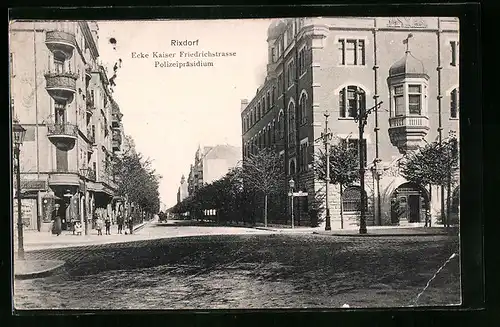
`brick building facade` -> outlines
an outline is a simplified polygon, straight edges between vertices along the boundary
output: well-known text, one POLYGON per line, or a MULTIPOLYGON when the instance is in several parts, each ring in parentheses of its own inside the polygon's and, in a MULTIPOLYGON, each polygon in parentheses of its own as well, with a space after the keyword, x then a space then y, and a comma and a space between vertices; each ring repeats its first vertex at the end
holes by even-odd
MULTIPOLYGON (((303 204, 296 206, 295 216, 307 222, 309 213, 324 190, 324 183, 315 177, 313 171, 314 153, 324 146, 318 141, 325 126, 325 111, 329 113, 329 126, 337 141, 349 143, 358 148, 358 126, 353 119, 359 106, 371 107, 383 100, 380 110, 370 115, 365 130, 365 141, 366 175, 365 190, 368 200, 367 225, 384 225, 406 223, 422 223, 427 209, 431 211, 435 223, 439 214, 441 198, 440 188, 409 183, 400 176, 398 163, 402 156, 424 144, 440 138, 444 141, 451 133, 458 136, 459 124, 459 43, 458 20, 454 18, 408 17, 360 18, 323 18, 275 19, 267 30, 268 54, 267 77, 251 101, 241 100, 243 158, 263 147, 274 146, 282 157, 287 179, 293 178, 296 182, 296 188, 308 192, 308 199, 295 199, 303 204), (403 210, 392 209, 396 201, 403 210)), ((338 185, 330 187, 330 205, 333 228, 338 228, 341 204, 348 224, 356 225, 361 191, 355 183, 345 190, 341 200, 338 185)), ((454 185, 452 212, 457 213, 459 186, 454 185)))

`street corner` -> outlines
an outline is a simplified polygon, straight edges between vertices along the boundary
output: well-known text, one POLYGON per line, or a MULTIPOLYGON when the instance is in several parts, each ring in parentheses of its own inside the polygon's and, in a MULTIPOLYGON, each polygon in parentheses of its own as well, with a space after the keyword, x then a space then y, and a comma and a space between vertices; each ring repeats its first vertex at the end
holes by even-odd
POLYGON ((51 275, 55 273, 64 267, 66 261, 58 260, 15 260, 14 263, 14 273, 15 279, 30 279, 46 277, 51 275))

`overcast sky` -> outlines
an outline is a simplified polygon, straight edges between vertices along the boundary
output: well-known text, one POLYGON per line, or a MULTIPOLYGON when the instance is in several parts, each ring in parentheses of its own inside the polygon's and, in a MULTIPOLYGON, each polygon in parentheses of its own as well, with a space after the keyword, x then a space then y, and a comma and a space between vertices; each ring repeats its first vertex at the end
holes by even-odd
POLYGON ((176 203, 176 194, 182 173, 187 176, 198 145, 230 144, 241 146, 240 100, 244 98, 251 99, 264 78, 267 58, 267 30, 270 20, 227 20, 193 21, 157 21, 99 22, 99 48, 101 61, 106 65, 121 59, 122 65, 117 74, 114 97, 121 108, 125 133, 132 136, 135 141, 137 150, 153 160, 154 168, 163 176, 160 186, 161 201, 169 207, 176 203), (155 61, 184 62, 185 58, 179 58, 179 51, 236 52, 236 56, 211 59, 190 58, 191 61, 212 60, 214 67, 190 67, 186 68, 168 67, 155 67, 155 61), (171 40, 198 40, 198 46, 184 47, 171 47, 171 40), (176 53, 175 58, 162 59, 152 58, 154 52, 176 53), (132 52, 149 54, 149 58, 132 58, 132 52), (111 37, 117 41, 115 45, 110 43, 111 37))

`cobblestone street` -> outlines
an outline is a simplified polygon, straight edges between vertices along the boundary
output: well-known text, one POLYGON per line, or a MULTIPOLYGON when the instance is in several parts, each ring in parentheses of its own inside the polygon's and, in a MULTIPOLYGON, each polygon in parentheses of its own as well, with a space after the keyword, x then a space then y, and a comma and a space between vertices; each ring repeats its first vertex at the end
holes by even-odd
MULTIPOLYGON (((435 272, 458 247, 457 237, 439 236, 397 238, 383 237, 359 239, 307 234, 246 234, 241 235, 206 235, 176 238, 145 239, 132 242, 29 251, 26 255, 28 259, 66 260, 65 270, 60 274, 40 279, 15 281, 15 305, 17 309, 58 308, 83 309, 145 309, 272 308, 339 307, 347 302, 351 307, 380 306, 409 306, 435 272)), ((460 302, 459 261, 454 259, 436 278, 420 300, 418 305, 436 305, 460 302)), ((147 227, 142 232, 151 234, 159 233, 161 227, 147 227)))

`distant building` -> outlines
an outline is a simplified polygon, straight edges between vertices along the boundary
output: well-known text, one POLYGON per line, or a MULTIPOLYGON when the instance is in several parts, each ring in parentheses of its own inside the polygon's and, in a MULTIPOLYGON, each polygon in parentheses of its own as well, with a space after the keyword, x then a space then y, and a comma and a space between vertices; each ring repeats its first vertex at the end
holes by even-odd
POLYGON ((215 146, 200 146, 196 152, 195 157, 195 161, 190 168, 190 173, 188 177, 188 194, 193 194, 194 192, 205 184, 208 184, 222 177, 229 172, 230 169, 236 167, 242 159, 242 151, 240 147, 229 145, 217 145, 215 146))
MULTIPOLYGON (((241 100, 243 159, 263 148, 273 147, 282 158, 286 179, 294 178, 297 190, 307 191, 308 197, 296 199, 295 218, 308 225, 309 211, 314 209, 318 195, 324 194, 324 183, 314 175, 313 162, 314 154, 325 147, 318 141, 325 129, 325 112, 329 112, 329 126, 337 141, 364 152, 366 173, 365 192, 368 200, 367 223, 382 225, 410 223, 422 223, 429 208, 435 218, 439 216, 441 193, 438 187, 410 183, 400 175, 398 163, 403 156, 428 142, 445 139, 450 135, 459 133, 459 23, 457 18, 435 17, 331 17, 276 20, 270 24, 267 37, 268 47, 267 75, 252 100, 241 100), (357 125, 355 118, 360 107, 369 108, 383 100, 382 109, 370 115, 365 131, 364 142, 359 146, 357 125)), ((331 185, 329 197, 333 228, 339 228, 341 207, 348 224, 357 225, 362 191, 358 183, 345 188, 341 197, 338 185, 331 185)), ((452 214, 458 212, 459 184, 450 191, 453 197, 452 214)))
POLYGON ((182 175, 179 188, 178 187, 177 198, 177 203, 183 202, 182 201, 186 198, 187 198, 189 194, 188 191, 188 185, 187 183, 184 175, 182 175))

